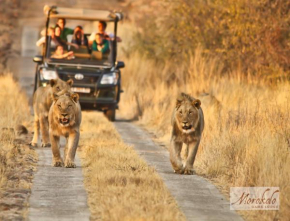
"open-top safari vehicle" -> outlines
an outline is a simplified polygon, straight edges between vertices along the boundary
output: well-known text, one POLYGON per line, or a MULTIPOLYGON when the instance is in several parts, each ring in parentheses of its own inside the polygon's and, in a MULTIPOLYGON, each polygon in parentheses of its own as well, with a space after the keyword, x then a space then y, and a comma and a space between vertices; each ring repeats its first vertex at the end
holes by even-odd
POLYGON ((96 22, 101 21, 106 22, 113 30, 113 36, 117 36, 117 27, 118 23, 123 17, 121 13, 102 10, 64 8, 53 6, 51 7, 45 6, 45 13, 47 17, 46 24, 46 40, 43 46, 43 51, 42 56, 35 56, 33 60, 36 64, 35 86, 34 90, 41 86, 46 86, 50 80, 58 77, 63 80, 74 79, 72 90, 80 95, 80 102, 82 109, 91 109, 103 111, 109 120, 115 121, 115 112, 118 107, 120 99, 121 87, 120 89, 121 75, 120 69, 126 65, 121 61, 117 61, 117 37, 112 37, 109 41, 109 52, 105 55, 101 55, 93 53, 89 46, 81 46, 77 49, 70 46, 65 50, 74 51, 74 56, 70 59, 60 59, 52 58, 56 49, 53 46, 51 36, 48 36, 48 28, 54 26, 59 18, 66 18, 66 27, 70 27, 74 28, 78 25, 82 26, 86 37, 93 31, 97 31, 96 22))

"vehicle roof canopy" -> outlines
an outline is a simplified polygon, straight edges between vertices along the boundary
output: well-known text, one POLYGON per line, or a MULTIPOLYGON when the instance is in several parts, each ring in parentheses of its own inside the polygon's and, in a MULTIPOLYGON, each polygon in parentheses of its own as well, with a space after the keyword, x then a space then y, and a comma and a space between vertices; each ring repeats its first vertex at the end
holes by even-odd
POLYGON ((95 21, 93 20, 111 21, 115 21, 116 18, 118 22, 120 20, 124 17, 123 16, 122 13, 118 12, 113 12, 106 10, 94 10, 88 9, 68 8, 54 6, 50 7, 49 6, 45 6, 44 8, 44 12, 46 15, 51 8, 50 18, 62 18, 71 19, 88 20, 95 21))

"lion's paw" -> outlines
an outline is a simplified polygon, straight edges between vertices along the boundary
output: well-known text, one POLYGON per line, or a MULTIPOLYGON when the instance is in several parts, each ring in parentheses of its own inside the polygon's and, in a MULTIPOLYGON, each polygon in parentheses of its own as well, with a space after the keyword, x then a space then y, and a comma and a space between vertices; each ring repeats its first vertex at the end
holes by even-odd
POLYGON ((181 168, 177 169, 174 169, 174 173, 181 174, 185 173, 183 172, 185 171, 181 168))
POLYGON ((28 144, 32 147, 37 147, 37 143, 31 142, 28 144))
POLYGON ((184 170, 183 167, 182 162, 176 161, 178 162, 174 161, 171 161, 172 167, 174 171, 174 173, 181 174, 182 174, 184 170))
POLYGON ((66 159, 65 163, 65 167, 68 168, 76 168, 76 165, 72 160, 66 159))
POLYGON ((51 144, 49 143, 42 143, 41 147, 51 147, 51 144))
POLYGON ((184 173, 186 175, 193 175, 194 174, 194 170, 191 168, 185 168, 184 173))
POLYGON ((53 165, 55 167, 62 167, 63 165, 63 163, 61 159, 59 160, 54 160, 53 165))

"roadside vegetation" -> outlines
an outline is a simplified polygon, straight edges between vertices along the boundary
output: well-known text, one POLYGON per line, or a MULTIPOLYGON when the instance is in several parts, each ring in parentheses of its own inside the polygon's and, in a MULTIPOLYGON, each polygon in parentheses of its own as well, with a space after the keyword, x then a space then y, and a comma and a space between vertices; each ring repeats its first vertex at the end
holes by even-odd
POLYGON ((26 215, 27 209, 27 201, 32 181, 32 176, 35 169, 37 157, 36 152, 25 145, 26 141, 27 131, 22 125, 28 125, 30 121, 30 115, 28 103, 25 93, 21 91, 20 87, 9 73, 0 76, 0 124, 0 220, 16 220, 21 219, 26 215))
POLYGON ((188 62, 188 57, 194 53, 197 47, 203 48, 203 54, 216 56, 223 65, 224 71, 236 71, 238 67, 245 74, 261 74, 269 78, 273 78, 290 71, 290 46, 289 42, 290 36, 289 22, 290 12, 290 2, 286 0, 258 0, 254 1, 246 0, 238 0, 234 1, 228 0, 221 1, 217 0, 206 1, 200 0, 195 1, 189 0, 185 0, 169 1, 165 0, 156 2, 150 15, 140 16, 138 22, 138 29, 133 37, 134 41, 131 44, 131 50, 140 52, 149 58, 163 62, 170 61, 176 64, 188 62))
POLYGON ((132 146, 125 145, 112 124, 101 113, 91 112, 84 112, 81 128, 80 153, 82 161, 85 187, 88 193, 88 204, 90 208, 92 220, 123 220, 185 220, 184 216, 178 208, 176 203, 155 170, 147 165, 134 150, 132 146))
POLYGON ((290 216, 290 125, 289 44, 290 37, 289 20, 289 1, 257 1, 253 2, 245 0, 233 1, 212 1, 208 2, 184 0, 186 1, 165 1, 168 7, 159 6, 159 11, 152 13, 152 21, 147 14, 146 20, 139 20, 138 29, 131 27, 132 35, 123 54, 126 65, 122 78, 124 92, 120 108, 121 115, 130 119, 134 119, 155 133, 158 141, 169 145, 171 129, 170 123, 177 93, 185 92, 201 99, 205 117, 205 129, 195 164, 196 172, 210 179, 229 197, 229 187, 252 186, 280 186, 280 211, 245 211, 240 213, 248 220, 287 220, 290 216))

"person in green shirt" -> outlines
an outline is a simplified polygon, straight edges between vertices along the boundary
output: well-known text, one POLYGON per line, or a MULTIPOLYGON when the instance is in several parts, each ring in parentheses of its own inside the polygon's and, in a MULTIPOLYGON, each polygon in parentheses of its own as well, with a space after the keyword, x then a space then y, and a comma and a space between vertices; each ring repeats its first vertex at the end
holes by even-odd
POLYGON ((69 28, 67 28, 65 27, 66 23, 66 20, 63 18, 59 18, 57 22, 57 24, 61 29, 61 34, 60 36, 61 40, 65 41, 65 42, 69 41, 67 40, 67 36, 71 34, 71 36, 74 32, 74 30, 69 28))
POLYGON ((99 33, 98 32, 95 36, 95 40, 93 41, 92 50, 95 51, 99 51, 103 53, 101 54, 105 54, 109 53, 109 41, 105 39, 103 35, 99 33))

